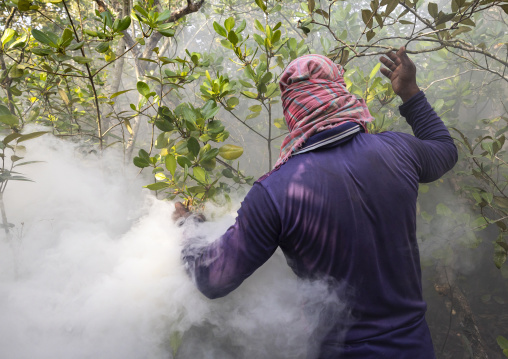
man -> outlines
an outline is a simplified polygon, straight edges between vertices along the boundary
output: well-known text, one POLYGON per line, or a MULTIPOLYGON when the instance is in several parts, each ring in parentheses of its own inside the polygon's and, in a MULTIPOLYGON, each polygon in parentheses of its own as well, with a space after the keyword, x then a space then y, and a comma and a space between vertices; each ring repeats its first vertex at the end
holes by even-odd
MULTIPOLYGON (((424 316, 427 307, 422 298, 421 274, 416 235, 416 203, 419 183, 437 180, 457 162, 457 151, 448 131, 416 84, 416 68, 402 46, 397 53, 391 52, 379 60, 387 67, 380 71, 391 81, 394 92, 402 98, 401 113, 412 127, 415 137, 404 133, 386 132, 374 135, 366 133, 365 123, 372 120, 365 103, 347 92, 342 78, 343 70, 324 56, 307 55, 292 62, 282 75, 280 83, 285 117, 290 133, 284 141, 275 169, 256 182, 242 203, 236 222, 220 239, 199 250, 183 249, 184 260, 200 291, 209 298, 221 297, 235 289, 280 247, 294 272, 302 278, 330 278, 350 288, 348 302, 354 319, 343 343, 337 340, 338 332, 332 329, 321 343, 320 358, 434 358, 433 346, 424 316)), ((183 216, 183 206, 177 204, 177 213, 183 216)))

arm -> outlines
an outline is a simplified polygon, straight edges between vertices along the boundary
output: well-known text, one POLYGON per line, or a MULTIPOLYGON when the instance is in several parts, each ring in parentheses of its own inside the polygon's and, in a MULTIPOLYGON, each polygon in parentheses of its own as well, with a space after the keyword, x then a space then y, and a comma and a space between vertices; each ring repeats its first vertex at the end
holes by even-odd
POLYGON ((277 248, 280 229, 280 222, 278 214, 270 197, 261 184, 255 183, 242 203, 235 224, 229 228, 225 234, 208 246, 197 248, 186 244, 182 253, 183 259, 189 273, 194 279, 199 290, 206 296, 211 299, 224 296, 235 289, 260 266, 268 260, 277 248))
POLYGON ((408 123, 412 128, 416 139, 413 138, 408 142, 414 152, 420 166, 419 171, 419 176, 420 182, 431 182, 437 180, 454 166, 457 161, 458 156, 456 147, 451 137, 447 128, 428 102, 423 92, 419 92, 399 108, 401 115, 405 117, 408 123))
POLYGON ((405 48, 401 47, 396 54, 391 52, 387 54, 388 58, 383 57, 379 60, 387 67, 381 69, 382 74, 390 79, 394 92, 401 97, 404 103, 399 109, 402 116, 404 116, 412 128, 416 138, 412 137, 404 137, 413 152, 417 162, 420 182, 430 182, 438 179, 453 167, 457 160, 457 150, 447 128, 428 102, 424 94, 419 89, 416 83, 416 68, 405 52, 405 48))

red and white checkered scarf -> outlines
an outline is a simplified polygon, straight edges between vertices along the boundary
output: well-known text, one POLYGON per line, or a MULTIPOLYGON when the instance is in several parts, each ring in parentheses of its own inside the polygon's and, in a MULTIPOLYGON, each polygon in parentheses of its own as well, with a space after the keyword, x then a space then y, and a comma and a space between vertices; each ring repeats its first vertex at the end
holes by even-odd
POLYGON ((324 56, 313 54, 303 56, 291 62, 282 75, 279 83, 285 120, 290 133, 286 136, 282 144, 279 157, 274 167, 274 171, 288 160, 294 152, 302 146, 308 138, 318 132, 338 126, 346 122, 359 123, 367 133, 366 123, 374 120, 363 99, 358 99, 347 90, 343 77, 344 72, 343 68, 324 56))

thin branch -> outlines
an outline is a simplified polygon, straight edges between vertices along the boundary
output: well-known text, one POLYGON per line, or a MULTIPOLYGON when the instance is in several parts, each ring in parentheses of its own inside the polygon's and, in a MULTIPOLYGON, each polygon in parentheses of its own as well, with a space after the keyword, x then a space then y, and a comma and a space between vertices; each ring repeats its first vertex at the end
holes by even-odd
MULTIPOLYGON (((96 108, 99 143, 100 150, 102 151, 103 147, 102 131, 101 124, 100 108, 99 106, 98 97, 94 81, 89 65, 85 62, 85 66, 87 70, 88 76, 92 89, 94 96, 96 108)), ((68 17, 75 36, 77 42, 80 42, 78 34, 75 26, 69 11, 65 0, 63 0, 62 3, 64 7, 68 17)), ((81 52, 83 57, 85 57, 85 53, 82 47, 81 52)))

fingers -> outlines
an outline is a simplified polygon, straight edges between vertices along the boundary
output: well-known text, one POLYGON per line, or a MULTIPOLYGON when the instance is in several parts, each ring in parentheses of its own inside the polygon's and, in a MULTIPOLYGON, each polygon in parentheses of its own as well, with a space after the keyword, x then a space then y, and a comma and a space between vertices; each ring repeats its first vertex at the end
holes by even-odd
POLYGON ((391 77, 393 73, 389 70, 385 68, 381 68, 380 70, 382 74, 386 77, 391 80, 391 77))
POLYGON ((406 50, 406 49, 403 45, 402 48, 401 46, 397 52, 397 55, 401 61, 402 63, 407 64, 411 63, 411 61, 407 55, 406 50))
POLYGON ((389 70, 394 71, 397 67, 397 65, 392 61, 384 57, 382 57, 379 59, 382 64, 386 66, 389 70))
POLYGON ((399 56, 398 57, 398 52, 396 53, 393 51, 389 51, 391 52, 386 53, 386 56, 390 58, 395 64, 397 66, 401 64, 401 60, 399 56))

